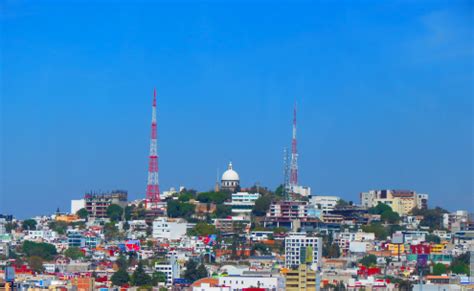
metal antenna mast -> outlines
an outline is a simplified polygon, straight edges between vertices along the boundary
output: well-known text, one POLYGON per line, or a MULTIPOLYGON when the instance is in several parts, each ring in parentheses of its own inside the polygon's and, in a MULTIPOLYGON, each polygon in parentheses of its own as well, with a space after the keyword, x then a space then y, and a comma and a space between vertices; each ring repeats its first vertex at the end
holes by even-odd
POLYGON ((149 164, 147 185, 146 192, 146 202, 148 207, 152 209, 158 208, 157 204, 160 200, 159 178, 158 157, 157 131, 156 105, 156 89, 154 89, 154 93, 152 109, 151 139, 150 140, 149 164))

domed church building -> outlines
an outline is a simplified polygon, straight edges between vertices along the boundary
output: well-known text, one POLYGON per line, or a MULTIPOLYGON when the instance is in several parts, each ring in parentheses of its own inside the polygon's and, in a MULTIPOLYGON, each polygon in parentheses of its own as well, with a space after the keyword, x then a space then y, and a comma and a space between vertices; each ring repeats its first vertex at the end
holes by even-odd
POLYGON ((240 189, 240 178, 238 174, 235 170, 233 170, 232 162, 230 162, 228 166, 228 168, 223 174, 221 180, 221 189, 225 191, 235 192, 240 189))

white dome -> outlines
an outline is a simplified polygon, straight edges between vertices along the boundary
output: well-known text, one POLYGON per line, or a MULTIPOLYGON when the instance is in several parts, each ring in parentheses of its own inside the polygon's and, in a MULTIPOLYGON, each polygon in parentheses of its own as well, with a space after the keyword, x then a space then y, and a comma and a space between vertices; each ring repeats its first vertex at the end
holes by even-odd
POLYGON ((238 173, 232 169, 232 163, 229 163, 228 169, 223 173, 221 181, 239 181, 240 179, 238 173))

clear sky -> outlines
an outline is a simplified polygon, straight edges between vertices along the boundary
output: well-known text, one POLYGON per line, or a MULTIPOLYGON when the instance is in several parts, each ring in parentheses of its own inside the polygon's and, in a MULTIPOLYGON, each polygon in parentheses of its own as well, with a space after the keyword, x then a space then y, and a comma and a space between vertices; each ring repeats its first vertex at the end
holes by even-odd
POLYGON ((413 1, 229 2, 220 1, 190 2, 104 1, 98 4, 93 1, 1 1, 1 165, 0 212, 22 217, 69 209, 71 199, 80 199, 86 191, 127 189, 131 199, 145 196, 152 96, 154 86, 158 93, 160 180, 162 190, 182 185, 203 191, 213 188, 217 168, 222 172, 231 160, 245 187, 258 183, 274 188, 283 180, 282 149, 290 144, 293 100, 298 102, 299 177, 302 184, 311 186, 314 194, 336 195, 358 202, 360 192, 380 188, 410 189, 430 194, 430 206, 474 210, 473 169, 473 28, 474 1, 413 1))

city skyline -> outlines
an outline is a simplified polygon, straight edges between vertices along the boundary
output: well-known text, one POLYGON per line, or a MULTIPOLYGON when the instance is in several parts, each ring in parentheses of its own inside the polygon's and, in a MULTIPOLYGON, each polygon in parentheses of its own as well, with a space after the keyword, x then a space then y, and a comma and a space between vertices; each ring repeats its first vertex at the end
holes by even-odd
POLYGON ((42 5, 11 3, 2 8, 3 37, 6 41, 2 51, 2 152, 0 212, 22 217, 69 209, 70 200, 81 198, 87 190, 127 189, 131 199, 145 198, 150 118, 150 92, 157 87, 157 98, 161 191, 182 185, 204 191, 214 188, 216 167, 223 170, 230 160, 240 175, 244 187, 258 183, 273 189, 283 182, 283 148, 290 146, 294 98, 298 103, 299 184, 312 186, 312 194, 335 195, 359 203, 358 193, 374 189, 408 189, 430 194, 430 206, 473 211, 472 90, 473 73, 468 63, 472 56, 468 25, 473 16, 461 10, 473 4, 453 5, 445 1, 427 4, 412 3, 405 18, 393 16, 403 8, 398 4, 351 6, 351 10, 338 11, 338 4, 303 3, 298 6, 260 4, 247 14, 232 14, 234 10, 244 13, 243 9, 230 5, 191 4, 184 10, 169 3, 131 6, 77 5, 42 5), (94 8, 87 22, 72 10, 86 13, 94 8), (182 11, 179 20, 166 16, 182 11), (25 198, 35 207, 24 207, 25 198), (100 18, 105 11, 111 11, 104 19, 100 18), (395 37, 389 32, 398 32, 401 36, 395 37))

